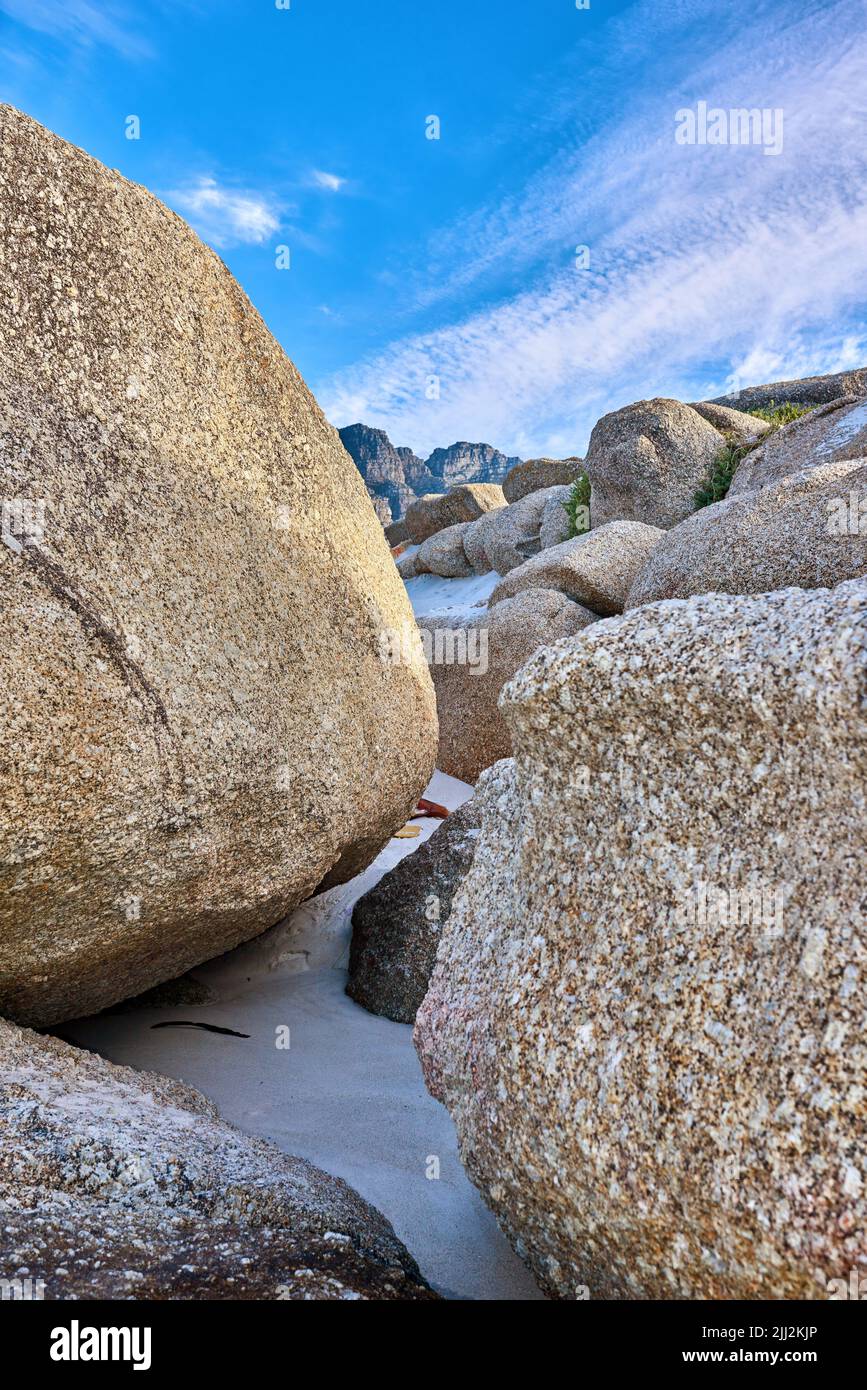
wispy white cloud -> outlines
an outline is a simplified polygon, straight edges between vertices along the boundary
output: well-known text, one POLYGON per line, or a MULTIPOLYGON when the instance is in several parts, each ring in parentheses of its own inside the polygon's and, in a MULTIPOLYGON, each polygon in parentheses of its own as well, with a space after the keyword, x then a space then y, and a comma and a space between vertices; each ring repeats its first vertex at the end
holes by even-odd
POLYGON ((112 0, 0 0, 0 11, 27 28, 77 45, 105 45, 130 58, 150 57, 154 51, 138 26, 141 16, 135 13, 135 7, 112 0))
POLYGON ((165 200, 183 214, 204 239, 219 249, 245 244, 262 244, 275 234, 281 225, 281 209, 270 196, 254 191, 221 185, 214 177, 201 175, 188 184, 163 193, 165 200))
POLYGON ((347 183, 346 179, 333 173, 319 170, 313 170, 311 177, 313 184, 320 189, 335 193, 340 191, 347 183))
MULTIPOLYGON (((683 30, 679 49, 672 33, 665 61, 669 85, 651 84, 577 150, 573 140, 508 203, 476 210, 462 225, 436 232, 448 266, 415 286, 417 306, 437 306, 441 321, 451 304, 517 266, 525 284, 483 310, 450 318, 434 332, 413 335, 317 386, 324 407, 337 425, 362 418, 421 451, 452 438, 486 438, 511 453, 571 453, 582 448, 598 415, 645 394, 674 394, 690 399, 751 381, 839 368, 867 361, 867 123, 867 51, 863 0, 808 3, 798 11, 760 0, 729 40, 699 22, 719 12, 712 0, 671 0, 683 30), (786 116, 783 154, 768 160, 757 147, 676 146, 674 113, 700 99, 722 107, 782 107, 786 116), (571 253, 583 242, 591 247, 590 269, 575 269, 571 253), (428 400, 433 376, 439 379, 440 399, 428 400)), ((635 59, 636 30, 624 21, 613 33, 623 52, 608 51, 608 64, 635 59)))

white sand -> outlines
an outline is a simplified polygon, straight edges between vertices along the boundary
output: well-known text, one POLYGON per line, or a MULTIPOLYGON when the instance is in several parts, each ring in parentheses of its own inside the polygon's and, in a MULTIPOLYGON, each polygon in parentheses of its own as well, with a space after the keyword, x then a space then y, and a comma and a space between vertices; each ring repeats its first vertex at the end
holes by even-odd
MULTIPOLYGON (((352 907, 357 897, 440 824, 425 818, 419 840, 392 840, 372 867, 352 882, 314 899, 262 937, 191 973, 212 992, 213 1003, 100 1015, 59 1029, 60 1034, 117 1062, 187 1080, 210 1097, 228 1120, 344 1178, 387 1216, 433 1286, 447 1296, 466 1299, 541 1300, 541 1295, 462 1170, 450 1116, 426 1091, 411 1039, 411 1028, 371 1015, 347 998, 344 989, 352 907), (186 1029, 150 1030, 153 1023, 171 1019, 202 1020, 252 1035, 245 1040, 186 1029), (289 1027, 291 1044, 287 1051, 276 1047, 277 1030, 289 1027), (439 1161, 439 1179, 427 1178, 432 1158, 439 1161)), ((454 810, 472 789, 437 772, 426 794, 454 810)), ((465 585, 471 581, 439 580, 438 584, 465 585)))
POLYGON ((493 571, 485 575, 472 575, 466 578, 450 579, 428 574, 419 575, 407 581, 406 587, 416 617, 442 612, 465 613, 477 607, 486 609, 488 598, 500 580, 500 576, 493 571))

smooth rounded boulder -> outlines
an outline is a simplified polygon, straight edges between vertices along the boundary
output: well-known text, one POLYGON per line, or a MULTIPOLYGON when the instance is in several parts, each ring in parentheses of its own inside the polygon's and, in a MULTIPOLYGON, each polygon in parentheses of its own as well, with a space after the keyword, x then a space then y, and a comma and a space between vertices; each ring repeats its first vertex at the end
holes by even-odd
POLYGON ((626 601, 627 610, 659 600, 712 592, 759 593, 794 586, 808 589, 832 586, 867 573, 867 519, 862 524, 860 499, 867 495, 867 458, 820 465, 704 508, 664 535, 635 579, 626 601))
POLYGON ((40 1026, 105 1008, 231 948, 278 922, 323 882, 339 882, 365 866, 404 820, 431 773, 437 736, 433 688, 423 659, 396 667, 381 661, 381 632, 413 622, 407 595, 358 472, 298 374, 217 255, 156 198, 7 106, 0 109, 0 362, 0 483, 2 487, 0 670, 5 700, 0 826, 0 1013, 40 1026))
POLYGON ((507 502, 512 503, 535 491, 563 485, 570 486, 583 474, 583 460, 577 456, 561 460, 550 458, 539 458, 523 461, 513 466, 504 479, 502 486, 507 502))
POLYGON ((535 655, 502 692, 515 755, 484 774, 475 793, 483 816, 472 864, 453 901, 414 1034, 428 1085, 455 1120, 462 1158, 472 1178, 547 1294, 559 1299, 822 1299, 863 1260, 867 1204, 867 1053, 863 1041, 865 950, 863 938, 864 787, 867 770, 867 585, 857 580, 832 590, 791 590, 754 597, 714 595, 649 607, 596 625, 535 655))
POLYGON ((439 531, 456 524, 474 521, 484 514, 505 505, 506 500, 501 487, 497 484, 470 483, 457 485, 444 494, 426 494, 409 505, 404 520, 409 538, 416 544, 420 544, 439 531))
POLYGON ((715 460, 726 442, 721 433, 691 407, 673 399, 657 398, 638 402, 602 417, 593 429, 584 466, 591 483, 591 515, 594 528, 615 520, 632 520, 666 529, 676 525, 695 509, 695 496, 712 472, 715 460))
POLYGON ((621 613, 633 583, 666 533, 658 528, 628 521, 610 523, 546 549, 506 575, 490 594, 489 605, 491 609, 523 592, 538 590, 557 590, 601 617, 621 613))
POLYGON ((445 528, 435 533, 422 543, 415 555, 416 573, 429 573, 448 578, 466 577, 473 573, 473 567, 465 552, 464 539, 472 523, 463 522, 445 528))
POLYGON ((711 402, 692 403, 690 407, 723 435, 737 445, 753 444, 769 432, 771 428, 770 423, 750 414, 711 402))

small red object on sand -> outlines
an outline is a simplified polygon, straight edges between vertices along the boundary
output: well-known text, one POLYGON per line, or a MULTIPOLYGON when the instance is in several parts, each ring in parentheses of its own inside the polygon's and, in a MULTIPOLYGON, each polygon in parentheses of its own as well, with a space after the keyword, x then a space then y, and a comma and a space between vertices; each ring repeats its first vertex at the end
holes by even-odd
POLYGON ((421 815, 431 816, 443 819, 447 818, 450 813, 447 808, 440 804, 429 800, 425 798, 419 798, 416 809, 415 815, 421 815))

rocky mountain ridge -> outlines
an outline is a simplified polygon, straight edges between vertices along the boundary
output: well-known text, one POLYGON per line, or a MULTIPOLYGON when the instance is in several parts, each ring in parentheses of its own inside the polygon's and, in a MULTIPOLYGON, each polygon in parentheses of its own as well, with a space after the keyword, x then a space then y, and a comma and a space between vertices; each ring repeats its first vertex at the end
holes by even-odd
POLYGON ((463 483, 501 483, 511 468, 523 460, 516 457, 508 457, 489 444, 458 441, 446 448, 436 448, 425 461, 407 447, 394 447, 385 431, 357 423, 338 430, 342 442, 359 469, 380 520, 386 525, 404 515, 407 508, 415 499, 429 493, 441 493, 463 483))

